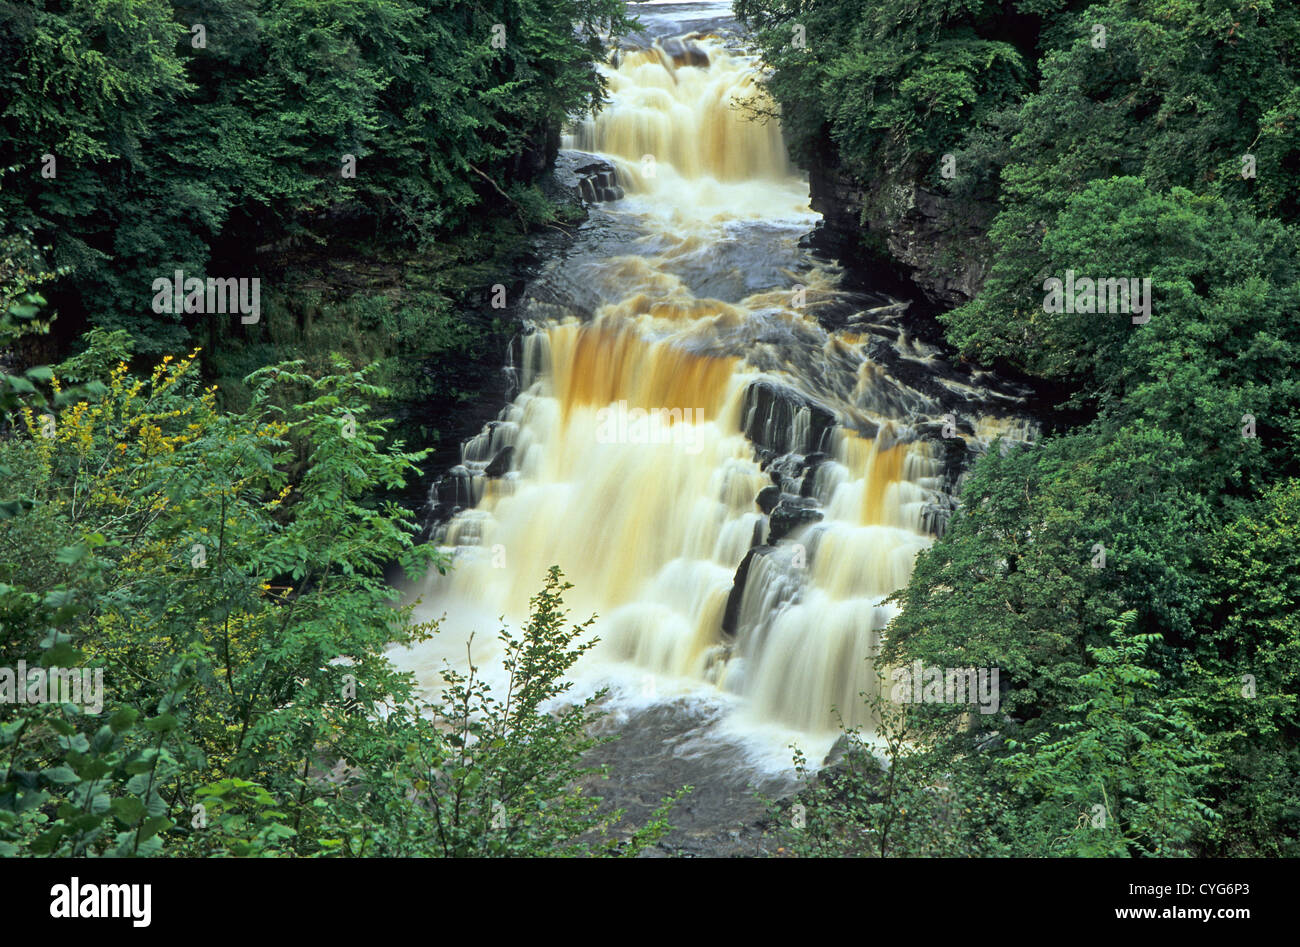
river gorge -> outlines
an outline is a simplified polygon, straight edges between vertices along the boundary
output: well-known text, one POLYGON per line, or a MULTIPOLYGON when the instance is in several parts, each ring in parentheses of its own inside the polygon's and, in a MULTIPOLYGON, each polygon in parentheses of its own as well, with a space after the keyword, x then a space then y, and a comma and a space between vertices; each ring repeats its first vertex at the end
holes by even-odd
POLYGON ((461 462, 434 487, 435 536, 454 564, 406 590, 422 619, 442 618, 438 636, 393 658, 434 692, 445 662, 463 669, 467 655, 490 681, 500 658, 495 633, 501 621, 520 626, 549 566, 558 565, 573 586, 565 600, 575 621, 593 616, 598 645, 577 667, 577 691, 608 687, 605 722, 620 738, 595 752, 612 773, 596 790, 637 816, 683 783, 697 787, 674 818, 676 851, 742 852, 761 809, 751 790, 777 796, 791 788, 791 744, 821 762, 843 725, 871 732, 866 699, 878 691, 882 672, 873 660, 896 608, 885 599, 908 581, 916 555, 942 533, 971 460, 997 438, 1033 440, 1023 389, 949 360, 921 337, 908 302, 863 287, 807 240, 820 218, 810 209, 807 177, 791 165, 756 65, 725 4, 634 4, 645 30, 614 49, 605 67, 609 104, 566 134, 561 158, 588 204, 588 219, 525 290, 523 326, 509 367, 517 396, 462 449, 461 462))

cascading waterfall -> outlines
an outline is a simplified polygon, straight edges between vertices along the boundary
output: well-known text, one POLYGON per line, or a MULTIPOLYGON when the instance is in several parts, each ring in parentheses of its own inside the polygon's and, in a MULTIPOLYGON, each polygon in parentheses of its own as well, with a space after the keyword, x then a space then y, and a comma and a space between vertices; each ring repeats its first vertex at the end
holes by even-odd
MULTIPOLYGON (((908 580, 917 553, 931 543, 951 504, 937 428, 944 400, 902 384, 869 354, 870 331, 823 328, 816 313, 840 297, 836 272, 800 251, 797 241, 817 220, 808 207, 808 187, 788 166, 780 133, 749 58, 717 37, 696 36, 618 52, 607 67, 611 104, 573 132, 567 144, 611 162, 627 197, 601 209, 602 219, 632 235, 619 252, 573 263, 574 279, 599 301, 588 314, 537 306, 536 330, 523 339, 519 397, 482 434, 466 443, 456 481, 458 512, 442 528, 441 543, 455 551, 455 568, 418 588, 424 615, 448 615, 438 639, 400 658, 432 685, 444 658, 464 657, 465 632, 477 628, 472 659, 488 666, 494 661, 493 618, 521 621, 549 566, 558 564, 574 587, 565 600, 577 618, 596 613, 600 643, 590 657, 597 670, 653 677, 665 693, 673 682, 734 701, 738 725, 825 737, 839 725, 871 726, 863 698, 878 686, 873 660, 894 608, 883 600, 908 580)), ((973 446, 1008 428, 1007 422, 980 416, 957 435, 973 446)), ((931 360, 925 348, 896 331, 895 350, 923 367, 931 360)))
POLYGON ((617 68, 606 72, 612 106, 578 128, 573 142, 578 149, 610 155, 640 191, 655 189, 661 164, 667 180, 738 182, 766 179, 780 182, 791 175, 778 122, 752 120, 756 116, 769 115, 773 105, 758 84, 758 75, 746 58, 734 56, 718 45, 707 47, 678 40, 616 54, 617 68))

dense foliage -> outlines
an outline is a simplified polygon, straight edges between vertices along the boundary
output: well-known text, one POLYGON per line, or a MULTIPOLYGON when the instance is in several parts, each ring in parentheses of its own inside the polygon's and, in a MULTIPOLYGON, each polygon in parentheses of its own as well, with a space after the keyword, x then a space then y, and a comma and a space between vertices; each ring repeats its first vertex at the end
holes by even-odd
POLYGON ((368 232, 428 242, 442 237, 503 193, 526 208, 539 202, 527 193, 528 155, 543 156, 563 116, 594 106, 603 90, 592 60, 602 55, 604 32, 622 25, 622 4, 612 0, 493 0, 470 4, 452 0, 209 0, 203 2, 40 0, 0 3, 0 104, 0 219, 35 230, 39 242, 51 242, 54 264, 72 268, 58 290, 94 324, 131 331, 140 352, 172 353, 189 345, 194 316, 152 312, 152 280, 181 271, 196 277, 257 276, 255 248, 289 238, 314 242, 347 220, 368 232))
MULTIPOLYGON (((1003 689, 1000 713, 965 717, 961 706, 907 705, 904 724, 925 760, 902 760, 921 786, 956 791, 955 811, 984 807, 978 821, 950 820, 949 844, 959 851, 991 846, 1010 853, 1300 855, 1300 638, 1295 515, 1300 451, 1300 250, 1300 13, 1292 3, 1215 0, 1084 2, 1080 0, 937 0, 905 5, 883 0, 742 0, 736 5, 757 29, 798 158, 830 162, 861 179, 909 182, 994 207, 984 284, 972 301, 940 316, 950 342, 967 358, 1020 370, 1063 393, 1055 435, 1010 452, 995 445, 974 467, 950 530, 919 561, 887 640, 889 660, 947 668, 998 667, 1003 689), (1047 306, 1048 278, 1150 279, 1150 319, 1129 311, 1047 306), (943 154, 955 155, 955 178, 938 173, 943 154), (795 24, 804 26, 806 44, 792 43, 795 24)), ((856 824, 878 854, 934 852, 934 840, 876 842, 904 804, 889 805, 878 774, 812 787, 822 813, 807 824, 856 824)))
MULTIPOLYGON (((437 629, 411 620, 411 607, 399 608, 383 570, 390 561, 421 571, 437 561, 431 547, 414 545, 411 517, 395 504, 370 500, 376 486, 398 487, 419 455, 383 446, 385 422, 367 417, 367 403, 377 395, 360 372, 311 377, 290 362, 252 376, 253 407, 240 415, 217 411, 213 389, 198 386, 192 357, 163 360, 148 378, 133 378, 120 360, 108 370, 102 396, 43 411, 18 408, 19 431, 0 444, 8 491, 29 501, 0 520, 0 666, 96 670, 103 685, 39 703, 7 703, 0 727, 5 769, 0 786, 0 851, 6 854, 469 855, 621 852, 627 844, 602 837, 610 819, 578 787, 595 697, 553 711, 569 686, 560 679, 592 642, 578 642, 584 626, 566 626, 560 575, 553 569, 522 632, 502 632, 509 686, 495 694, 476 676, 447 671, 447 695, 430 702, 387 659, 389 646, 420 641, 437 629)), ((92 330, 88 351, 50 374, 51 386, 115 362, 128 343, 125 333, 92 330)), ((661 816, 630 838, 633 850, 661 832, 661 816)))

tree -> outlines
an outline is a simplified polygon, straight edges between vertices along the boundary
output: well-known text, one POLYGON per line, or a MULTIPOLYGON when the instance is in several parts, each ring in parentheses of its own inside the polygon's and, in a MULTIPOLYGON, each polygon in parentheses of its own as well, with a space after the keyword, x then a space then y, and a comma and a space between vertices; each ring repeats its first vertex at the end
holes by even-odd
POLYGON ((1013 786, 1032 795, 1027 835, 1036 832, 1052 847, 1036 854, 1103 856, 1164 856, 1192 854, 1191 843, 1218 815, 1197 796, 1217 763, 1193 717, 1194 698, 1163 695, 1159 671, 1142 665, 1149 648, 1159 643, 1162 636, 1131 631, 1137 613, 1129 611, 1110 622, 1111 645, 1088 648, 1097 664, 1077 680, 1072 718, 1026 742, 1008 741, 1009 754, 1002 760, 1013 786))
MULTIPOLYGON (((411 516, 394 502, 375 500, 376 488, 395 489, 422 455, 385 442, 386 422, 367 417, 371 401, 383 396, 359 371, 312 377, 290 362, 250 377, 254 404, 240 415, 219 412, 213 388, 198 387, 193 355, 164 359, 148 378, 133 379, 123 362, 111 370, 102 399, 62 405, 51 432, 27 406, 20 407, 21 431, 0 444, 0 461, 17 474, 10 488, 26 502, 0 525, 0 665, 102 673, 102 709, 68 694, 7 709, 0 733, 6 767, 0 783, 0 845, 8 854, 491 854, 578 850, 581 838, 607 822, 571 785, 588 741, 589 700, 552 716, 549 703, 568 689, 559 678, 587 648, 561 626, 559 575, 552 574, 522 638, 503 633, 513 683, 502 704, 475 679, 450 676, 449 731, 429 722, 410 675, 398 673, 386 656, 389 646, 420 641, 435 629, 413 621, 384 576, 390 562, 418 572, 442 563, 434 548, 417 545, 411 516), (491 798, 517 826, 494 838, 485 828, 491 798), (442 822, 449 793, 473 806, 442 822)), ((121 341, 98 329, 88 334, 89 351, 52 374, 88 371, 121 341)), ((632 839, 635 848, 664 828, 659 818, 632 839)))

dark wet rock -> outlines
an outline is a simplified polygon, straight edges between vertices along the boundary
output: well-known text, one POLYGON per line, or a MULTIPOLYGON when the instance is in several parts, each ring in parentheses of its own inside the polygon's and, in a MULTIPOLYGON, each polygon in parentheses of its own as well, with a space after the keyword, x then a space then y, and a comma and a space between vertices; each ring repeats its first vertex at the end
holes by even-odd
MULTIPOLYGON (((880 755, 847 735, 842 735, 834 743, 812 781, 812 785, 829 791, 833 799, 845 800, 846 791, 861 790, 865 781, 868 794, 878 799, 876 791, 886 771, 880 755)), ((797 800, 791 798, 791 804, 797 800)))
MULTIPOLYGON (((792 238, 798 231, 799 225, 781 221, 747 221, 742 229, 724 231, 711 240, 707 247, 694 252, 666 257, 660 265, 663 270, 680 278, 697 298, 707 298, 739 303, 755 293, 770 291, 773 287, 789 285, 790 271, 802 269, 807 256, 792 238)), ((645 240, 641 245, 648 254, 675 248, 676 243, 665 234, 645 240)), ((819 314, 825 304, 819 300, 816 309, 819 314)))
POLYGON ((567 158, 572 167, 567 169, 573 177, 572 186, 583 200, 589 204, 619 200, 625 196, 624 190, 618 183, 616 170, 608 161, 583 152, 565 152, 562 157, 567 158))
POLYGON ((809 169, 811 206, 823 215, 821 243, 837 256, 862 256, 864 248, 896 267, 918 287, 931 304, 944 308, 965 304, 976 295, 986 275, 989 250, 986 233, 997 206, 990 203, 960 200, 922 188, 916 181, 903 179, 887 170, 869 182, 855 180, 829 160, 817 158, 809 169))
POLYGON ((815 485, 815 475, 818 468, 832 459, 829 455, 823 452, 814 452, 804 458, 803 468, 801 472, 800 496, 807 498, 812 498, 815 485))
POLYGON ((828 752, 822 763, 823 768, 831 767, 837 764, 845 758, 851 744, 847 736, 842 735, 837 739, 828 752))
POLYGON ((438 504, 445 508, 462 508, 472 504, 471 476, 470 471, 463 465, 458 465, 448 470, 446 475, 438 480, 436 486, 438 504))
POLYGON ((664 52, 673 62, 678 67, 687 66, 703 68, 707 68, 710 63, 707 53, 697 45, 692 42, 678 38, 668 38, 661 41, 661 47, 664 52))
POLYGON ((748 578, 754 558, 771 553, 775 547, 771 545, 755 545, 747 552, 737 569, 724 611, 722 630, 726 635, 734 637, 738 630, 738 622, 745 584, 748 578))
POLYGON ((860 420, 846 427, 851 430, 860 438, 866 440, 872 440, 876 438, 880 431, 881 425, 873 422, 860 420))
MULTIPOLYGON (((935 421, 918 425, 916 429, 917 439, 928 440, 939 447, 940 474, 942 478, 942 489, 947 495, 956 496, 959 479, 970 467, 978 453, 966 439, 960 436, 943 437, 944 421, 935 421)), ((969 422, 958 419, 954 427, 973 437, 974 431, 969 422)))
POLYGON ((836 417, 828 408, 791 389, 765 379, 754 382, 746 389, 742 409, 742 421, 745 434, 753 443, 778 455, 794 451, 809 452, 825 449, 830 443, 830 431, 837 425, 836 417), (796 432, 795 421, 802 411, 807 413, 803 430, 796 432))
MULTIPOLYGON (((945 434, 946 422, 942 419, 918 423, 914 429, 918 439, 949 440, 962 441, 961 437, 953 433, 945 434)), ((974 436, 975 431, 969 419, 954 415, 952 427, 954 431, 963 433, 969 436, 974 436)))
POLYGON ((824 515, 811 499, 783 494, 780 501, 769 516, 770 528, 768 539, 769 543, 776 543, 803 525, 822 520, 824 515))
POLYGON ((778 485, 773 485, 761 489, 755 499, 756 504, 764 514, 770 514, 780 500, 782 491, 778 485))
POLYGON ((510 471, 515 448, 511 446, 505 446, 487 466, 484 471, 486 477, 495 478, 504 476, 510 471))
POLYGON ((772 462, 769 471, 774 483, 781 488, 781 492, 796 495, 800 493, 802 479, 806 464, 805 454, 800 453, 791 453, 775 458, 772 462))
POLYGON ((921 525, 923 530, 937 537, 942 537, 953 514, 958 506, 957 500, 952 496, 942 495, 924 505, 921 516, 921 525))
POLYGON ((628 713, 610 713, 595 726, 596 735, 616 734, 618 738, 592 749, 583 760, 587 765, 608 767, 608 777, 592 776, 583 781, 593 796, 601 797, 600 811, 606 815, 619 808, 626 813, 611 831, 625 838, 644 825, 663 798, 689 785, 695 788, 678 802, 668 818, 673 830, 658 843, 658 853, 679 857, 730 857, 770 855, 769 842, 763 835, 770 816, 761 795, 777 801, 791 797, 798 785, 791 774, 760 771, 749 762, 746 748, 714 730, 725 713, 723 707, 676 701, 628 713))
POLYGON ((911 305, 911 301, 893 301, 856 312, 847 319, 847 324, 857 327, 868 327, 877 333, 897 339, 902 329, 896 324, 899 319, 905 316, 911 305))

